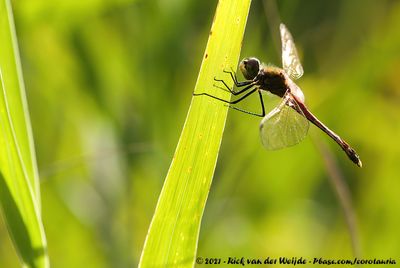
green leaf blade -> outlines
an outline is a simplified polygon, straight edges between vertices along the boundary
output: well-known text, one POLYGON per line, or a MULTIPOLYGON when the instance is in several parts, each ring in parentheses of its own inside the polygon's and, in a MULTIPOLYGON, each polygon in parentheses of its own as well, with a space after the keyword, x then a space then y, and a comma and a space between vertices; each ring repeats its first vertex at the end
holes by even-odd
MULTIPOLYGON (((213 177, 227 115, 228 107, 222 103, 206 96, 194 96, 192 101, 175 154, 162 189, 146 240, 139 265, 141 267, 163 267, 167 266, 190 267, 194 265, 200 228, 201 220, 213 177)), ((239 57, 241 45, 250 4, 250 0, 242 0, 238 1, 219 1, 217 9, 195 89, 195 93, 207 93, 229 100, 230 94, 214 86, 214 77, 220 77, 224 76, 223 70, 236 67, 239 57)))
POLYGON ((18 51, 12 17, 11 6, 8 0, 0 0, 0 7, 0 124, 0 177, 0 200, 3 213, 11 236, 18 254, 24 267, 48 267, 47 246, 41 219, 39 183, 31 129, 27 108, 18 51))

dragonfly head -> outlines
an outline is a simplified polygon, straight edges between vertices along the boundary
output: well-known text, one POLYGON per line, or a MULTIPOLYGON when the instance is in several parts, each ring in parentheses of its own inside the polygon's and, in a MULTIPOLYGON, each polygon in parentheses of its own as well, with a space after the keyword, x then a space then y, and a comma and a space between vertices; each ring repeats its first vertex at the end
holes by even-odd
POLYGON ((246 58, 241 61, 239 66, 240 70, 245 78, 248 80, 253 80, 257 75, 259 71, 260 67, 260 61, 257 59, 253 57, 249 57, 251 58, 246 58))

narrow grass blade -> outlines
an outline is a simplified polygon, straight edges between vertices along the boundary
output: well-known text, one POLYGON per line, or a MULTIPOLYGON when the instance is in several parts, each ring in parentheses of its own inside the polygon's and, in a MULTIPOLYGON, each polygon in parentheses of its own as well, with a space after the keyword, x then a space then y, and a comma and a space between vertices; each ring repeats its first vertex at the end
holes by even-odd
MULTIPOLYGON (((194 265, 201 221, 206 201, 210 188, 227 115, 227 106, 220 102, 206 96, 194 96, 192 101, 180 139, 163 187, 146 239, 139 265, 141 267, 190 267, 194 265)), ((246 22, 250 5, 250 0, 242 0, 234 1, 220 0, 217 8, 197 82, 195 88, 196 93, 206 92, 222 98, 229 99, 229 94, 214 85, 214 77, 222 78, 230 81, 229 76, 222 71, 226 69, 236 69, 246 22)))
POLYGON ((316 140, 316 148, 320 151, 328 176, 329 180, 335 192, 340 205, 342 209, 347 226, 351 242, 353 252, 353 256, 357 258, 361 258, 362 254, 356 220, 356 214, 352 202, 351 194, 348 185, 344 182, 346 181, 342 172, 328 148, 325 144, 318 140, 316 140))
POLYGON ((30 123, 28 114, 16 40, 11 7, 9 0, 0 0, 0 149, 0 200, 3 214, 16 249, 24 267, 48 267, 47 246, 41 219, 39 184, 30 123))

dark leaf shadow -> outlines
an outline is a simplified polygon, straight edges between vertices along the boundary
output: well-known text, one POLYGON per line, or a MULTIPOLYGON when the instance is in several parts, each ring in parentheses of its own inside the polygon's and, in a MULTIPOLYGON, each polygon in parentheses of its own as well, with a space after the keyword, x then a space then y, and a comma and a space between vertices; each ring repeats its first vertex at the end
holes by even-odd
POLYGON ((2 172, 0 172, 0 202, 7 227, 19 255, 22 260, 22 262, 26 263, 29 267, 37 267, 37 263, 36 259, 43 256, 45 253, 45 248, 34 248, 31 241, 28 230, 18 207, 9 189, 2 172))

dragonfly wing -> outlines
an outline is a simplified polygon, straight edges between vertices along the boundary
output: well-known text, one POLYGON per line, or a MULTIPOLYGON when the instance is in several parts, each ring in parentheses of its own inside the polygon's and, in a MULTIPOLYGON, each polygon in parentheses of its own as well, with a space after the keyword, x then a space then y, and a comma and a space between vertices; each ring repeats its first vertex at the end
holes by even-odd
POLYGON ((309 123, 297 103, 289 93, 287 93, 280 105, 275 108, 263 118, 260 124, 260 134, 262 143, 265 148, 269 150, 276 150, 295 145, 304 139, 307 134, 309 127, 309 123))
POLYGON ((283 68, 290 78, 295 79, 293 80, 299 79, 303 75, 304 71, 299 59, 296 47, 294 43, 293 38, 291 34, 285 25, 282 22, 280 25, 280 29, 282 48, 282 60, 283 68))

